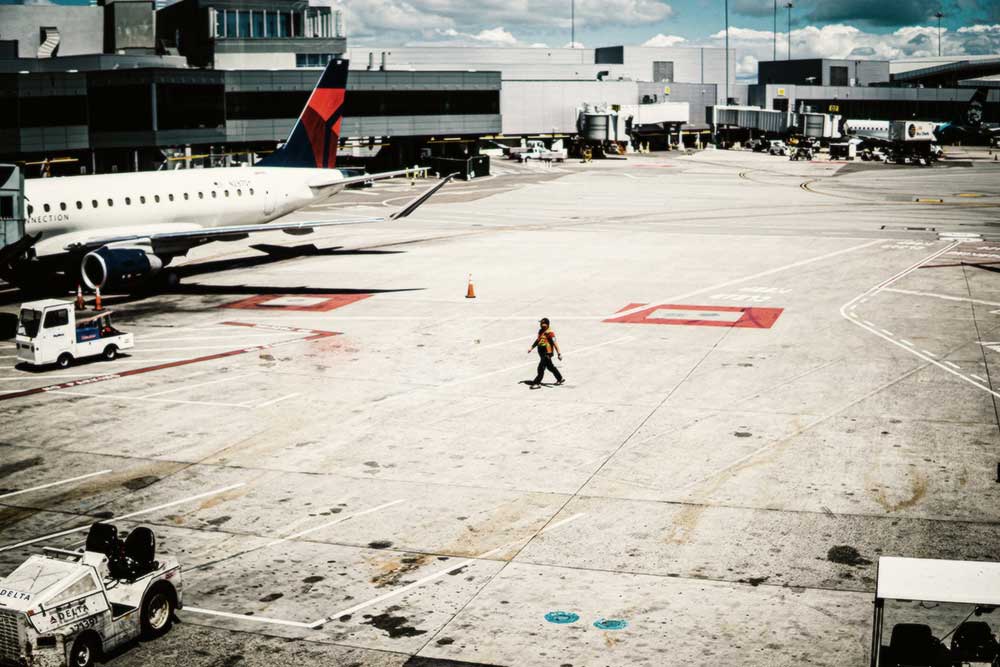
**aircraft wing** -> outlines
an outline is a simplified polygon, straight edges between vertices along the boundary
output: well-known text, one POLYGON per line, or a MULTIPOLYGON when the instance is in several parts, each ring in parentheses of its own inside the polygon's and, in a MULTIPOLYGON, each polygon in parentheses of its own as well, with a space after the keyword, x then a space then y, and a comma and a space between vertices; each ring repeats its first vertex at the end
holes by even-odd
POLYGON ((427 171, 427 168, 419 168, 415 169, 407 169, 371 174, 362 174, 355 176, 346 177, 317 179, 309 183, 309 187, 317 189, 334 186, 347 186, 360 183, 365 183, 402 176, 414 176, 427 171))
POLYGON ((233 241, 246 238, 252 233, 282 231, 291 235, 302 235, 312 233, 314 228, 372 223, 400 219, 408 216, 451 180, 455 174, 446 177, 414 199, 399 211, 388 216, 334 220, 315 220, 227 226, 210 228, 183 229, 176 231, 163 231, 150 234, 135 234, 88 238, 65 247, 66 252, 87 252, 111 244, 133 241, 151 244, 153 253, 169 255, 182 254, 191 248, 215 241, 233 241))

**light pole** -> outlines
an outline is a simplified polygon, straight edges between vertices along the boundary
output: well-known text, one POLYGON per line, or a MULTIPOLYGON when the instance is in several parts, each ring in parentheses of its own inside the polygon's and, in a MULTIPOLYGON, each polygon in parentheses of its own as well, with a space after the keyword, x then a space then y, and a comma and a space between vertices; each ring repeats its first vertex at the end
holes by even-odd
POLYGON ((941 21, 943 17, 943 12, 939 11, 934 15, 937 19, 938 25, 938 54, 940 58, 942 54, 941 41, 942 36, 941 27, 941 21))
POLYGON ((729 105, 729 31, 728 8, 728 0, 725 0, 725 54, 724 54, 726 66, 725 80, 725 105, 729 105))
POLYGON ((571 41, 570 48, 575 48, 575 0, 571 0, 571 41))
POLYGON ((787 59, 791 61, 791 11, 794 6, 792 2, 787 2, 785 6, 788 11, 788 55, 787 59))
POLYGON ((773 27, 773 61, 777 60, 776 42, 777 36, 777 8, 778 10, 777 0, 774 0, 774 11, 773 18, 774 22, 773 27))

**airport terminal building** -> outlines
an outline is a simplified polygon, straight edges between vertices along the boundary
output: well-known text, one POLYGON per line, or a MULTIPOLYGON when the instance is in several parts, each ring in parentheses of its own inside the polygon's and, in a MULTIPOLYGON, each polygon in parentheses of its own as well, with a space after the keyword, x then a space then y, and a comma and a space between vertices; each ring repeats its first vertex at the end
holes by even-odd
POLYGON ((679 141, 681 126, 704 130, 702 109, 737 93, 734 55, 729 52, 729 86, 724 49, 613 47, 590 49, 418 48, 349 47, 340 11, 300 0, 183 0, 158 10, 149 1, 106 0, 98 6, 0 6, 0 158, 36 162, 57 173, 96 173, 153 168, 205 154, 227 163, 270 150, 287 136, 315 81, 318 72, 331 58, 346 57, 352 61, 342 138, 349 142, 342 155, 377 156, 385 165, 411 164, 426 154, 473 153, 480 139, 530 136, 561 137, 576 133, 577 109, 584 103, 614 106, 656 105, 679 141))
POLYGON ((517 142, 524 138, 560 139, 576 135, 582 105, 602 105, 628 114, 637 136, 657 147, 708 139, 710 107, 727 103, 790 111, 808 109, 859 118, 948 120, 958 114, 976 85, 992 87, 984 120, 996 122, 1000 107, 1000 58, 936 59, 932 61, 798 60, 761 63, 758 84, 737 84, 735 52, 705 47, 491 48, 350 46, 340 11, 304 0, 183 0, 159 9, 149 0, 104 0, 98 5, 0 5, 0 160, 18 160, 60 174, 143 170, 194 164, 232 164, 272 150, 287 136, 321 69, 333 58, 347 57, 351 68, 342 135, 344 160, 375 161, 380 168, 414 164, 430 156, 475 154, 484 141, 517 142))

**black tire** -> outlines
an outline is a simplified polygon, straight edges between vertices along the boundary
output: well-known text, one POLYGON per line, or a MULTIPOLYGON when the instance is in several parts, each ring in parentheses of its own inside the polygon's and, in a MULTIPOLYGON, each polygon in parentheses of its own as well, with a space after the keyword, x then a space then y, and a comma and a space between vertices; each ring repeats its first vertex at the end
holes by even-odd
POLYGON ((57 358, 56 365, 61 369, 65 369, 69 367, 73 362, 73 358, 71 354, 67 353, 63 353, 57 358))
POLYGON ((68 667, 93 667, 99 650, 95 638, 87 633, 78 637, 74 642, 70 651, 68 662, 68 667))
POLYGON ((151 588, 143 599, 141 611, 141 618, 142 636, 146 639, 153 639, 163 635, 172 627, 175 605, 175 597, 173 589, 167 584, 158 584, 151 588))
POLYGON ((106 347, 103 352, 102 356, 105 360, 110 361, 114 360, 117 356, 118 352, 116 345, 111 344, 106 347))

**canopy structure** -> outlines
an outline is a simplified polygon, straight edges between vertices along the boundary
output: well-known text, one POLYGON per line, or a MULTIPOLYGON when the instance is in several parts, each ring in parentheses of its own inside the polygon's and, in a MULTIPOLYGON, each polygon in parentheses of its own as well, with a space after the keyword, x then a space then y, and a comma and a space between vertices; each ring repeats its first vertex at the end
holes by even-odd
POLYGON ((879 557, 876 590, 874 605, 870 667, 878 667, 881 663, 884 600, 951 603, 990 606, 1000 606, 1000 563, 980 561, 964 561, 894 557, 879 557))
POLYGON ((878 564, 876 599, 889 599, 1000 606, 1000 563, 980 561, 962 561, 893 557, 880 557, 878 564))

